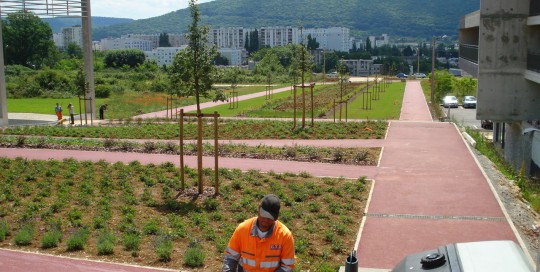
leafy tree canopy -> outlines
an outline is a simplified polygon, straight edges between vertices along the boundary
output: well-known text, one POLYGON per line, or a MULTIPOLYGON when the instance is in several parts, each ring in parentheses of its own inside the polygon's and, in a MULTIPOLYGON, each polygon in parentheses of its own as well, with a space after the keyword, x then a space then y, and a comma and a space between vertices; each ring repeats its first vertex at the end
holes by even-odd
POLYGON ((104 61, 106 67, 119 67, 128 66, 133 68, 144 63, 145 59, 145 56, 143 51, 135 49, 124 49, 120 50, 113 50, 107 51, 105 56, 104 61))

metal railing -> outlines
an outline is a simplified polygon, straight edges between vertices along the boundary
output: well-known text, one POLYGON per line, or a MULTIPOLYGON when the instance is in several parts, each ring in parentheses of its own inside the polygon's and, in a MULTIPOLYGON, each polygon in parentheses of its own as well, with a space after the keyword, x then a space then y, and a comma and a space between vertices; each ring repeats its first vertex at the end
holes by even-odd
POLYGON ((528 53, 527 60, 527 69, 535 72, 540 73, 540 54, 536 53, 528 53))
POLYGON ((462 44, 460 44, 459 49, 459 53, 460 57, 472 62, 478 64, 478 45, 462 44))
POLYGON ((537 0, 530 0, 530 16, 536 16, 540 15, 540 2, 537 0))

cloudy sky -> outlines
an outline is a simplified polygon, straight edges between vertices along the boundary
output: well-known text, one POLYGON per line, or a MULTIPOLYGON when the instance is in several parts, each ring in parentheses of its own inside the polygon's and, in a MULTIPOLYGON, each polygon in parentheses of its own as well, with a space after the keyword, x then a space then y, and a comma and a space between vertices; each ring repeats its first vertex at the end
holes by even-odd
MULTIPOLYGON (((167 13, 188 7, 189 0, 113 0, 115 1, 107 0, 91 0, 92 17, 93 16, 114 17, 121 18, 142 19, 159 16, 167 13)), ((213 0, 198 0, 197 3, 209 2, 213 0)))

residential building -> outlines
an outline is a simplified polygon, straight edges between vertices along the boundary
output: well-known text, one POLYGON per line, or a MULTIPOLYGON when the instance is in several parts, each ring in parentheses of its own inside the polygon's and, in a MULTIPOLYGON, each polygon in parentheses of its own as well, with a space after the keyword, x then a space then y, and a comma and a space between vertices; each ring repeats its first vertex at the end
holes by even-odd
POLYGON ((381 73, 381 64, 374 64, 374 60, 364 60, 360 59, 358 60, 342 60, 343 63, 348 67, 349 73, 352 76, 367 76, 379 74, 381 73))
POLYGON ((160 34, 126 34, 128 35, 123 35, 120 37, 126 39, 145 40, 150 41, 152 46, 152 49, 159 47, 159 40, 160 34))
POLYGON ((155 60, 158 65, 159 66, 168 65, 172 65, 174 58, 178 52, 187 48, 187 44, 183 46, 177 47, 159 47, 153 50, 145 51, 145 55, 147 60, 155 60))
POLYGON ((101 50, 107 50, 130 49, 138 49, 144 51, 151 51, 153 47, 152 42, 148 40, 144 40, 129 38, 107 38, 101 40, 101 50))
POLYGON ((369 39, 373 48, 378 47, 380 47, 384 45, 388 45, 390 44, 389 37, 387 34, 383 34, 380 36, 369 36, 369 39))
POLYGON ((341 27, 334 27, 330 28, 309 28, 302 31, 303 37, 304 35, 304 40, 307 40, 307 36, 309 35, 316 40, 319 44, 320 49, 340 51, 343 52, 348 52, 352 48, 352 44, 350 39, 349 28, 341 27))
POLYGON ((259 45, 261 48, 266 47, 284 46, 288 44, 300 44, 301 40, 300 29, 296 27, 263 27, 258 30, 259 36, 259 45))
POLYGON ((170 46, 173 47, 180 47, 188 44, 188 41, 186 37, 186 34, 168 34, 169 42, 170 46))
POLYGON ((229 27, 227 28, 210 29, 208 39, 210 43, 215 45, 219 48, 241 49, 245 47, 245 42, 246 34, 251 30, 240 27, 229 27))
POLYGON ((242 48, 241 49, 223 48, 219 48, 218 50, 219 54, 227 59, 228 59, 230 67, 231 66, 240 66, 247 65, 247 55, 248 55, 246 50, 242 48))
POLYGON ((71 27, 66 27, 62 28, 60 33, 57 33, 53 34, 53 39, 55 46, 61 50, 64 50, 67 45, 71 43, 75 43, 77 45, 81 48, 83 47, 82 32, 82 27, 80 26, 75 26, 71 27))
POLYGON ((465 15, 460 21, 460 53, 459 66, 464 72, 478 78, 477 100, 477 120, 490 120, 494 121, 493 140, 506 160, 513 165, 516 172, 524 170, 526 174, 540 176, 540 128, 539 124, 540 116, 540 2, 533 0, 518 1, 514 0, 480 0, 481 10, 465 15))

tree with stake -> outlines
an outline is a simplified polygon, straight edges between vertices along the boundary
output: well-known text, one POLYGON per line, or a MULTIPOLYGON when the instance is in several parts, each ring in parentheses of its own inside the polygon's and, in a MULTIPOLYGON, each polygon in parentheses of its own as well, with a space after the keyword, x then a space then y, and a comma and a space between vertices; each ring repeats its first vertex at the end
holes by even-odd
POLYGON ((202 115, 200 107, 200 96, 209 97, 209 92, 215 79, 214 74, 216 70, 212 63, 217 53, 215 46, 209 46, 207 37, 208 33, 208 27, 199 25, 201 15, 195 0, 190 0, 189 5, 191 11, 192 23, 189 27, 188 37, 189 41, 188 46, 185 50, 178 52, 174 59, 173 64, 169 72, 172 87, 176 90, 176 94, 186 96, 194 95, 196 99, 198 126, 197 148, 198 164, 198 176, 199 194, 203 193, 202 154, 202 115))
POLYGON ((311 55, 307 50, 302 41, 302 44, 296 48, 300 51, 295 55, 299 58, 297 59, 298 63, 298 67, 300 68, 302 89, 302 101, 303 105, 302 124, 302 128, 306 127, 305 126, 305 115, 306 111, 305 106, 305 83, 307 75, 305 74, 310 74, 313 63, 311 60, 312 56, 311 55))

